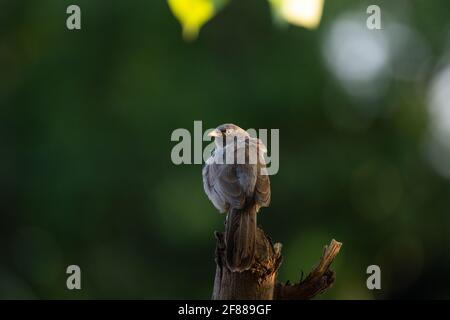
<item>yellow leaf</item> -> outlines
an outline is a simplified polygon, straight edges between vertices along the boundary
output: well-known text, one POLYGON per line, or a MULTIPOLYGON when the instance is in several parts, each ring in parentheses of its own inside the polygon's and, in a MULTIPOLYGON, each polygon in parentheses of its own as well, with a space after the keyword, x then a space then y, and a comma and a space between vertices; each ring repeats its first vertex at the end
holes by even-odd
POLYGON ((183 29, 183 36, 185 40, 192 40, 197 38, 200 28, 209 20, 215 15, 216 9, 214 5, 213 0, 168 0, 169 7, 174 15, 178 20, 181 24, 183 29))
POLYGON ((322 15, 323 10, 324 0, 269 0, 276 15, 289 23, 311 29, 317 28, 320 23, 322 15))

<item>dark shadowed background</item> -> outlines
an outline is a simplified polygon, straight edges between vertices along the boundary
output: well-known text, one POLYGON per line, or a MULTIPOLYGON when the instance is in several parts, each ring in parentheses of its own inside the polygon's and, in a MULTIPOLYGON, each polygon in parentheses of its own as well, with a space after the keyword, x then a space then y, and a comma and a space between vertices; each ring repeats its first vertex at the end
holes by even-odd
POLYGON ((284 259, 278 279, 296 281, 318 261, 323 247, 334 237, 344 245, 332 268, 338 273, 335 286, 319 298, 334 299, 450 298, 450 65, 450 3, 446 0, 420 1, 325 1, 322 22, 317 30, 274 24, 267 0, 232 1, 203 27, 196 42, 184 42, 179 24, 164 1, 52 1, 0 0, 0 298, 194 298, 210 298, 215 270, 213 230, 222 230, 224 217, 218 214, 203 192, 201 165, 174 165, 170 159, 172 130, 179 128, 193 129, 193 120, 203 120, 204 130, 230 121, 244 128, 280 128, 280 171, 272 178, 272 205, 262 211, 258 221, 273 239, 283 243, 284 259), (66 7, 73 2, 82 8, 82 31, 66 30, 66 7), (366 286, 366 267, 377 263, 382 270, 382 291, 369 291, 366 286), (78 264, 82 271, 82 291, 69 291, 66 287, 66 266, 78 264), (382 7, 382 31, 366 29, 367 5, 378 4, 382 7))

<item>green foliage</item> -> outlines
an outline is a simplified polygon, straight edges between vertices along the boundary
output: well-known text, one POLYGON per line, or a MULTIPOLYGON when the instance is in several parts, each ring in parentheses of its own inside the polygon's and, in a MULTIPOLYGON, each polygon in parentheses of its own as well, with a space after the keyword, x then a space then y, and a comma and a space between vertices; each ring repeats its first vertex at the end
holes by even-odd
MULTIPOLYGON (((204 30, 196 42, 188 45, 180 38, 179 29, 166 2, 145 0, 104 2, 80 0, 84 28, 75 32, 65 29, 65 9, 73 1, 0 1, 0 298, 210 298, 215 270, 213 231, 223 229, 223 219, 203 194, 200 165, 175 166, 170 162, 171 132, 177 128, 192 128, 194 120, 203 120, 206 129, 228 121, 246 128, 280 128, 280 172, 271 178, 273 199, 270 207, 261 211, 257 220, 274 240, 284 243, 284 257, 279 280, 298 280, 302 270, 307 273, 320 256, 322 247, 334 237, 345 245, 333 265, 338 280, 323 298, 403 298, 408 297, 449 298, 450 238, 450 182, 432 169, 424 153, 424 137, 427 132, 426 82, 444 55, 449 17, 448 0, 411 3, 409 23, 431 46, 426 76, 414 82, 389 77, 387 89, 374 101, 352 98, 328 70, 320 51, 331 25, 339 15, 356 10, 365 18, 365 4, 358 1, 327 1, 321 27, 314 32, 296 27, 281 31, 272 26, 270 8, 259 0, 232 1, 204 30), (382 291, 373 293, 365 288, 366 266, 379 263, 382 271, 382 291), (65 289, 65 267, 77 263, 82 269, 82 291, 76 292, 65 289)), ((382 3, 391 14, 402 17, 407 12, 393 0, 382 3)))

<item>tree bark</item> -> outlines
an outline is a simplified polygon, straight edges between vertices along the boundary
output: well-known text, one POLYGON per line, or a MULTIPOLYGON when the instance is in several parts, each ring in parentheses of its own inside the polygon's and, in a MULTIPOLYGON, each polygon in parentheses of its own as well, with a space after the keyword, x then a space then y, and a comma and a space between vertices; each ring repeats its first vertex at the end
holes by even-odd
POLYGON ((236 272, 231 272, 227 267, 225 261, 225 248, 226 244, 222 233, 215 231, 216 242, 216 272, 212 297, 213 300, 262 300, 285 299, 310 299, 331 287, 335 279, 335 273, 329 269, 332 262, 340 250, 341 244, 333 239, 329 246, 325 246, 320 262, 306 278, 298 283, 292 285, 288 282, 284 284, 277 283, 277 274, 282 261, 281 249, 282 247, 281 243, 277 243, 273 244, 271 240, 262 229, 257 228, 256 239, 256 250, 255 261, 250 269, 242 273, 236 272))

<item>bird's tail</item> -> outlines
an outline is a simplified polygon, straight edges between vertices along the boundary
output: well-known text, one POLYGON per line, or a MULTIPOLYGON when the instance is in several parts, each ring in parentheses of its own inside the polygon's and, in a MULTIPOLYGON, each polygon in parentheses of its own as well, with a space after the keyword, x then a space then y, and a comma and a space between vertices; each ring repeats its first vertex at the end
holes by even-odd
POLYGON ((226 261, 228 268, 233 272, 242 272, 249 269, 252 266, 255 254, 256 246, 256 206, 251 206, 244 209, 231 209, 228 213, 225 229, 226 261))

